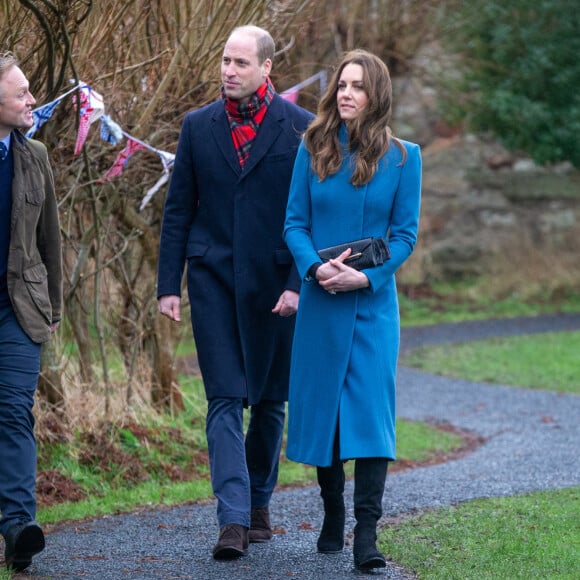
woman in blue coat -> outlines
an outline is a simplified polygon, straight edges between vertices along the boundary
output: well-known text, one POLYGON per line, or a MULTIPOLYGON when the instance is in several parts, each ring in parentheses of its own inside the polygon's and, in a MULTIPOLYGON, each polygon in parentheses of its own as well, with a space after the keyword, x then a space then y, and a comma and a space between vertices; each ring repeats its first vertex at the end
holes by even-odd
POLYGON ((376 525, 382 513, 382 501, 388 461, 395 459, 395 379, 399 345, 400 322, 394 273, 411 254, 417 237, 421 186, 421 157, 418 145, 392 138, 389 127, 392 90, 388 68, 379 58, 360 49, 345 55, 319 105, 317 117, 307 130, 295 162, 285 222, 285 237, 303 281, 293 344, 290 381, 287 457, 292 460, 316 466, 325 512, 324 522, 317 545, 320 552, 329 553, 343 550, 345 521, 343 461, 355 459, 354 507, 356 522, 353 552, 356 567, 364 569, 386 566, 385 558, 376 548, 376 525), (391 255, 382 265, 361 270, 348 266, 350 249, 323 264, 317 250, 369 237, 384 239, 391 255))

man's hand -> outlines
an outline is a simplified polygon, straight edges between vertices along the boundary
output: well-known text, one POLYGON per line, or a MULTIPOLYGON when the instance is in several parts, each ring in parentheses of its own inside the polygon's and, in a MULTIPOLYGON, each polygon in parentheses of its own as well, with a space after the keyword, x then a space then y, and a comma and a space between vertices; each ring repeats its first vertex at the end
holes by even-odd
POLYGON ((180 310, 180 297, 175 295, 164 295, 159 298, 158 303, 158 308, 160 313, 174 321, 179 322, 181 321, 180 310))
POLYGON ((278 314, 282 317, 288 317, 294 315, 297 311, 299 299, 299 294, 291 290, 287 290, 282 293, 275 306, 272 310, 273 313, 278 314))

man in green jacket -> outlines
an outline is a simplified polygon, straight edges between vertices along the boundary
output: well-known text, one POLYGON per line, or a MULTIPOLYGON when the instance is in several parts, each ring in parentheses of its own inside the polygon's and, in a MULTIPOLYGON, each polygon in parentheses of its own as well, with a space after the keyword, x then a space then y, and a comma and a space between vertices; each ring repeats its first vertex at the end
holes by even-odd
POLYGON ((32 411, 40 367, 41 344, 48 340, 57 327, 61 317, 62 287, 60 231, 53 179, 45 146, 38 142, 27 140, 20 132, 33 126, 32 108, 36 102, 29 89, 29 84, 12 53, 0 54, 0 455, 0 531, 5 541, 5 559, 7 567, 17 571, 23 570, 31 564, 33 556, 44 549, 45 541, 42 530, 35 521, 36 442, 34 436, 34 419, 32 411))

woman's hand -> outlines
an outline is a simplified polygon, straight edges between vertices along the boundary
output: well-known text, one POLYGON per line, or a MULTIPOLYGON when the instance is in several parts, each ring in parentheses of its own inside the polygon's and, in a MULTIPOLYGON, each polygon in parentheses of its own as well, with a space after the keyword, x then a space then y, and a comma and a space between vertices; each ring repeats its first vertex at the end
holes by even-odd
POLYGON ((330 260, 319 267, 316 273, 316 277, 321 287, 333 295, 339 292, 345 292, 365 288, 369 286, 369 280, 365 274, 345 264, 344 260, 349 257, 351 253, 350 247, 336 258, 330 260))

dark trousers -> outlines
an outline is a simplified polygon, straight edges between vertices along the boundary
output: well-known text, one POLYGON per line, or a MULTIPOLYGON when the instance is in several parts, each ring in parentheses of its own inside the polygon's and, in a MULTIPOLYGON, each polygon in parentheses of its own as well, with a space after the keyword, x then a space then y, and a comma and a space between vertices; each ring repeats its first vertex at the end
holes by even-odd
POLYGON ((10 304, 2 304, 0 308, 0 514, 0 532, 3 536, 11 526, 17 523, 34 520, 36 515, 35 487, 36 475, 36 443, 34 435, 34 417, 32 413, 34 398, 40 367, 41 345, 33 342, 24 332, 16 319, 10 304))
POLYGON ((279 459, 282 441, 285 412, 285 402, 262 401, 251 407, 249 427, 244 438, 243 416, 244 408, 243 399, 229 398, 209 399, 206 427, 210 463, 212 487, 217 500, 217 515, 220 528, 227 524, 238 524, 250 527, 250 509, 267 507, 277 481, 279 459))

